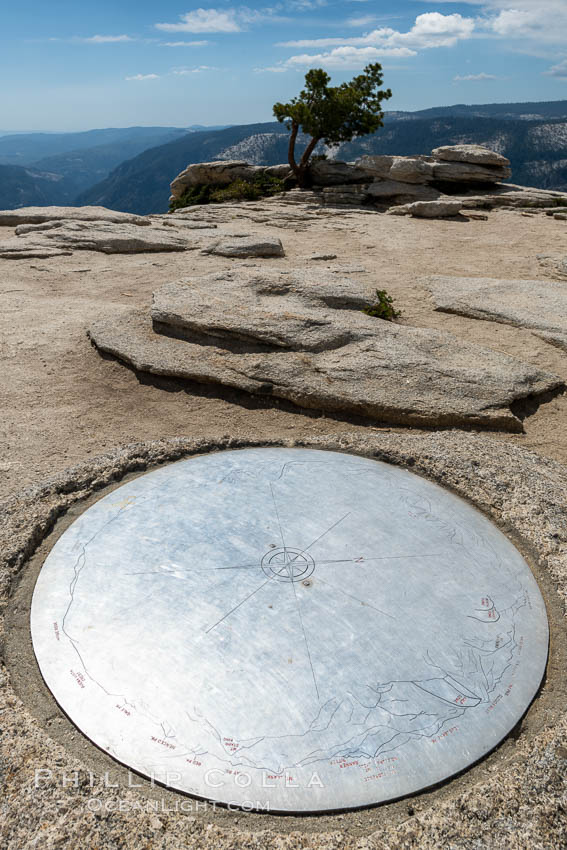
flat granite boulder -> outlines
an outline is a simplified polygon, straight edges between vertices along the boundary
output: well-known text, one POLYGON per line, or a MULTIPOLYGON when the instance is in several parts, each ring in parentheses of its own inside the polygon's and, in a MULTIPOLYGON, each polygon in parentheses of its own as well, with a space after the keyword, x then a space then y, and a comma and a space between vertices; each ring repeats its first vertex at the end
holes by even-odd
POLYGON ((46 245, 31 243, 27 245, 25 241, 15 238, 0 242, 0 258, 17 260, 37 258, 44 259, 60 256, 68 256, 72 255, 72 251, 68 249, 58 248, 46 245))
POLYGON ((541 208, 546 209, 562 203, 567 203, 567 193, 530 187, 524 187, 508 183, 506 184, 494 184, 479 191, 478 187, 471 186, 468 190, 460 192, 458 197, 465 209, 521 208, 541 208))
POLYGON ((400 216, 407 215, 419 218, 437 219, 454 217, 460 214, 463 204, 459 201, 444 199, 445 200, 427 201, 422 201, 391 208, 387 214, 400 216))
POLYGON ((372 200, 378 202, 383 201, 390 201, 393 199, 412 201, 425 200, 423 201, 439 199, 441 193, 436 189, 430 186, 416 183, 409 183, 386 179, 388 180, 377 181, 368 186, 366 193, 372 200))
POLYGON ((509 168, 511 164, 510 160, 504 156, 484 146, 473 144, 463 144, 459 145, 438 147, 432 151, 432 155, 438 160, 452 162, 460 162, 472 164, 477 164, 485 166, 493 166, 509 168))
POLYGON ((17 239, 4 243, 0 243, 0 255, 7 244, 9 249, 19 242, 21 246, 21 252, 32 251, 47 247, 66 251, 79 250, 90 250, 109 254, 122 253, 126 254, 152 252, 183 251, 196 246, 192 245, 187 237, 162 227, 149 227, 141 228, 133 224, 120 224, 102 221, 72 221, 64 220, 46 222, 42 224, 28 224, 17 227, 17 239))
POLYGON ((241 160, 219 160, 210 162, 191 164, 171 182, 171 199, 179 199, 190 189, 200 185, 206 185, 220 187, 227 186, 237 180, 252 181, 257 177, 263 175, 284 180, 292 174, 288 164, 280 164, 272 166, 262 166, 254 165, 241 160))
POLYGON ((91 340, 100 350, 114 355, 142 372, 205 383, 214 383, 260 395, 270 395, 307 408, 368 417, 376 421, 423 426, 476 426, 521 432, 521 422, 511 409, 514 402, 564 387, 562 379, 502 354, 459 340, 449 334, 372 319, 359 310, 365 295, 360 286, 334 277, 300 271, 291 275, 217 277, 169 285, 156 293, 152 313, 138 312, 97 321, 88 329, 91 340))
POLYGON ((490 183, 497 183, 511 176, 510 161, 498 153, 477 145, 459 145, 436 148, 431 156, 420 156, 408 157, 388 155, 374 156, 364 156, 357 160, 357 166, 385 180, 414 184, 430 184, 435 182, 490 183))
POLYGON ((115 223, 127 223, 142 226, 149 226, 152 222, 147 218, 132 214, 110 210, 101 206, 68 207, 52 206, 45 207, 28 207, 12 210, 0 211, 0 226, 15 227, 22 224, 36 224, 56 220, 93 221, 103 221, 115 223))
POLYGON ((562 257, 552 254, 537 254, 537 259, 542 268, 552 272, 553 276, 562 279, 567 278, 567 257, 562 257))
POLYGON ((362 156, 357 162, 357 166, 371 173, 374 178, 379 177, 400 182, 417 184, 430 182, 433 178, 433 166, 429 157, 407 157, 388 155, 362 156))
POLYGON ((213 344, 229 346, 240 351, 267 351, 268 347, 300 351, 320 351, 338 348, 352 342, 376 336, 376 321, 360 311, 369 303, 367 288, 345 278, 324 275, 320 272, 294 272, 290 274, 260 274, 247 277, 231 273, 215 274, 185 282, 170 282, 154 293, 151 315, 155 331, 191 341, 213 338, 213 344))
POLYGON ((443 161, 434 163, 433 170, 434 179, 439 182, 460 183, 498 183, 511 177, 512 173, 511 169, 503 166, 499 167, 482 165, 456 161, 443 161))
POLYGON ((438 311, 498 322, 532 330, 535 335, 567 351, 567 283, 556 281, 508 280, 481 278, 457 278, 434 275, 426 280, 438 311))
POLYGON ((321 196, 322 204, 330 206, 359 206, 363 205, 367 198, 367 192, 365 186, 357 184, 340 185, 330 186, 322 189, 321 196))
POLYGON ((160 214, 150 216, 152 225, 160 225, 168 227, 178 227, 197 230, 212 230, 217 229, 217 225, 209 222, 196 219, 192 219, 186 216, 167 214, 160 214))
POLYGON ((254 167, 245 161, 237 160, 227 160, 191 164, 172 181, 171 188, 172 197, 179 198, 189 189, 199 185, 205 184, 217 186, 226 186, 238 179, 249 179, 254 172, 254 167))
POLYGON ((373 173, 362 167, 357 163, 356 164, 330 159, 332 160, 315 160, 310 167, 310 178, 314 186, 327 186, 362 183, 371 181, 374 177, 373 173))
POLYGON ((403 182, 416 183, 423 183, 430 182, 433 178, 433 164, 425 158, 398 157, 394 157, 389 174, 389 178, 403 182))
POLYGON ((236 234, 223 236, 201 251, 202 253, 216 255, 231 258, 249 258, 254 257, 265 258, 286 256, 281 240, 276 237, 244 234, 240 235, 236 234))

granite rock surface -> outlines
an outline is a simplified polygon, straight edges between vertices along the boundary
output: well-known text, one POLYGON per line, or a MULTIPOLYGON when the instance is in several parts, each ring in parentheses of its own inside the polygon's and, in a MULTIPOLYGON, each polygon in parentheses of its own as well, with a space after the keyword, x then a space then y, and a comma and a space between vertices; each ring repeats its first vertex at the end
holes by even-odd
POLYGON ((373 174, 362 165, 358 164, 348 163, 337 160, 316 160, 311 164, 310 171, 310 175, 314 186, 324 187, 345 184, 351 184, 364 183, 373 179, 373 174))
POLYGON ((236 180, 253 181, 256 176, 264 174, 284 180, 290 173, 290 167, 286 164, 265 167, 251 165, 245 161, 237 160, 219 160, 211 162, 192 164, 177 176, 171 184, 171 199, 177 199, 192 188, 204 184, 212 186, 221 187, 227 186, 236 180))
POLYGON ((479 319, 483 319, 530 329, 538 336, 567 351, 567 283, 557 281, 517 280, 504 280, 481 278, 460 278, 436 276, 428 279, 428 285, 432 293, 437 310, 479 319))
POLYGON ((285 399, 306 408, 364 416, 379 421, 428 426, 467 425, 521 431, 521 421, 511 410, 515 402, 562 388, 563 380, 508 356, 464 342, 444 332, 406 326, 369 317, 361 311, 362 289, 338 277, 298 271, 248 277, 241 273, 172 284, 157 293, 151 315, 138 311, 92 323, 88 334, 99 350, 113 355, 143 372, 203 383, 215 383, 252 393, 285 399))
POLYGON ((367 196, 376 202, 380 202, 386 200, 392 203, 394 202, 415 201, 421 200, 425 201, 438 199, 441 194, 438 190, 430 186, 416 183, 408 183, 397 180, 386 179, 386 180, 374 182, 367 187, 366 192, 367 196))
POLYGON ((250 258, 257 257, 261 258, 280 257, 286 256, 281 240, 277 237, 243 234, 223 235, 203 249, 203 253, 216 255, 229 258, 250 258))
POLYGON ((436 162, 433 166, 433 174, 434 180, 439 182, 464 184, 473 183, 479 184, 488 183, 499 183, 512 176, 511 168, 490 166, 468 163, 457 161, 442 161, 436 162))
POLYGON ((295 351, 325 351, 376 336, 376 321, 361 312, 368 303, 366 288, 347 278, 302 272, 293 274, 259 274, 246 277, 241 274, 215 274, 193 281, 168 283, 155 293, 150 313, 156 331, 190 341, 214 336, 218 344, 240 345, 244 354, 248 348, 265 352, 267 348, 295 351))
POLYGON ((124 254, 169 251, 183 251, 193 247, 187 237, 162 227, 140 227, 134 224, 97 221, 56 220, 38 224, 26 224, 16 228, 18 238, 7 243, 0 243, 0 254, 4 251, 10 251, 20 242, 20 252, 28 252, 25 256, 38 256, 29 252, 44 248, 56 249, 60 251, 88 250, 111 254, 124 254))
POLYGON ((72 250, 64 248, 59 248, 46 244, 31 242, 26 242, 17 238, 13 238, 0 242, 0 258, 17 260, 38 258, 43 259, 48 259, 54 257, 72 255, 72 250))
POLYGON ((74 221, 102 221, 115 223, 134 224, 141 226, 150 226, 149 218, 128 213, 124 213, 98 206, 68 207, 48 206, 46 207, 27 207, 19 209, 0 211, 0 226, 13 227, 23 224, 39 224, 44 222, 65 220, 74 221))
POLYGON ((417 218, 428 218, 432 219, 447 218, 458 216, 462 209, 462 204, 459 200, 442 199, 444 200, 422 201, 390 208, 388 213, 392 215, 410 215, 417 218))
POLYGON ((486 147, 475 144, 460 144, 458 145, 438 147, 432 151, 432 157, 441 161, 454 162, 458 162, 503 168, 509 168, 511 164, 509 159, 501 154, 486 147))
POLYGON ((358 167, 374 173, 379 179, 413 183, 430 183, 439 182, 462 183, 499 183, 511 176, 510 161, 496 152, 478 145, 456 145, 435 149, 430 156, 403 157, 399 156, 363 156, 355 163, 358 167))
POLYGON ((423 156, 413 157, 407 157, 388 155, 381 156, 363 156, 357 161, 359 165, 365 168, 375 176, 385 180, 393 180, 406 183, 426 183, 433 180, 433 158, 423 156))

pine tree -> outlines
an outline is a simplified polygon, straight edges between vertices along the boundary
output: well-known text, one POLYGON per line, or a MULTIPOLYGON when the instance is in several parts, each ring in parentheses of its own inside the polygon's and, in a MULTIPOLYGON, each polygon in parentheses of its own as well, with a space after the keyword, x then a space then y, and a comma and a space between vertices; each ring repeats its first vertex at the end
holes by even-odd
POLYGON ((288 160, 300 186, 305 187, 309 182, 309 161, 319 141, 331 146, 361 136, 373 133, 384 124, 381 103, 392 96, 391 91, 380 88, 383 83, 382 67, 378 62, 367 66, 362 73, 350 81, 334 87, 329 85, 331 78, 323 69, 312 69, 305 76, 305 89, 288 103, 276 103, 273 108, 274 115, 280 123, 285 123, 291 133, 288 152, 288 160), (311 138, 300 160, 296 161, 295 148, 298 134, 300 130, 311 138))

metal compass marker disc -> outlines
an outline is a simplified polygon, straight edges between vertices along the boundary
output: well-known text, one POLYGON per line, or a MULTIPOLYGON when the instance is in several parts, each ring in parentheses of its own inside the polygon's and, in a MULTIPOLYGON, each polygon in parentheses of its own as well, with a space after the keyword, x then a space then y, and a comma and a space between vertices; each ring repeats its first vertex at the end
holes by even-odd
POLYGON ((366 458, 316 450, 268 448, 220 452, 175 463, 130 481, 92 506, 62 535, 44 563, 33 596, 31 622, 33 645, 44 679, 65 712, 93 742, 132 769, 185 792, 224 803, 289 812, 336 810, 382 802, 424 789, 463 770, 498 744, 520 719, 539 688, 547 660, 548 628, 544 601, 526 562, 509 540, 478 511, 442 488, 399 468, 366 458))

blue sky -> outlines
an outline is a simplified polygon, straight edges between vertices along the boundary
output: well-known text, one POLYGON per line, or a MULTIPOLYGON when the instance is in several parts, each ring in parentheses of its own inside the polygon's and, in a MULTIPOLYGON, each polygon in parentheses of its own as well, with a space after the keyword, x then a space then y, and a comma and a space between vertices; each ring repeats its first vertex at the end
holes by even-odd
POLYGON ((417 109, 448 104, 567 99, 567 0, 295 0, 246 3, 164 0, 159 4, 145 0, 19 0, 0 11, 0 129, 73 130, 115 126, 247 123, 270 120, 273 101, 286 100, 298 92, 309 67, 325 67, 337 83, 350 78, 369 62, 382 62, 386 84, 394 91, 388 109, 417 109))

